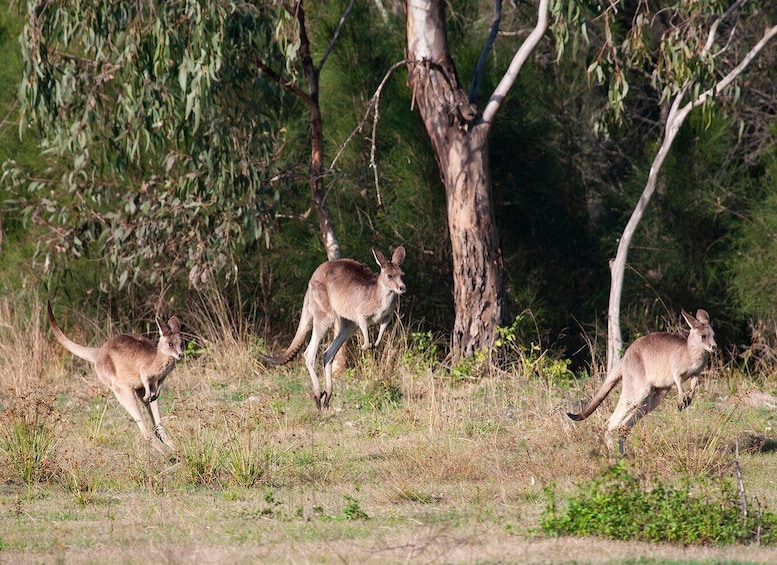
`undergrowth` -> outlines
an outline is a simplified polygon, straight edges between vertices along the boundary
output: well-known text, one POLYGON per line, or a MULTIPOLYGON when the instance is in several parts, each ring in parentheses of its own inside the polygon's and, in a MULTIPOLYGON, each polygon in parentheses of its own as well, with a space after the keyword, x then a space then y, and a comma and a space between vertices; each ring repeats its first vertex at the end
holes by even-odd
POLYGON ((541 531, 551 535, 595 536, 628 541, 667 542, 685 545, 720 545, 758 543, 771 544, 777 541, 777 516, 757 505, 754 511, 744 512, 743 494, 737 491, 728 479, 691 484, 687 479, 679 488, 655 479, 649 482, 635 478, 621 461, 606 470, 601 477, 581 486, 577 493, 569 496, 565 510, 558 510, 553 488, 546 489, 546 506, 541 522, 541 531))

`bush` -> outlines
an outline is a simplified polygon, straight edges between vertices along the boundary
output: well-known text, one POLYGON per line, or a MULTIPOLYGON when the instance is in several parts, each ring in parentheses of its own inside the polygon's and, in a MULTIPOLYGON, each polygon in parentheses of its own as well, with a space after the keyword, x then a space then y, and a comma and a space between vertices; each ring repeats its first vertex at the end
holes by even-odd
POLYGON ((565 512, 557 511, 553 489, 545 489, 548 499, 541 523, 542 532, 552 535, 600 536, 614 539, 677 543, 682 545, 727 544, 759 542, 769 544, 777 541, 777 516, 759 507, 744 516, 741 507, 741 497, 729 481, 721 480, 718 484, 696 485, 696 492, 691 492, 689 481, 681 488, 666 485, 655 479, 649 486, 630 475, 622 462, 609 468, 602 477, 580 488, 578 493, 570 496, 565 512))

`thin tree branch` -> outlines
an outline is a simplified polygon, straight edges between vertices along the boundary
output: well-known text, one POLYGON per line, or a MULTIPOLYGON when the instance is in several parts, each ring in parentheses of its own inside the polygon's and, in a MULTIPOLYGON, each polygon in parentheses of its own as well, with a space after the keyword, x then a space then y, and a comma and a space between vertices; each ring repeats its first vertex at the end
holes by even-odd
POLYGON ((477 91, 479 87, 488 54, 489 54, 498 35, 502 12, 502 0, 494 0, 494 14, 488 38, 480 55, 473 78, 470 89, 469 97, 469 101, 476 104, 477 102, 477 91))
POLYGON ((723 90, 736 80, 755 58, 771 39, 777 35, 777 24, 765 31, 764 35, 760 41, 755 44, 739 64, 733 69, 723 78, 693 101, 687 104, 692 104, 692 108, 699 107, 708 97, 713 97, 719 92, 723 90))
POLYGON ((376 153, 376 145, 377 125, 379 118, 379 107, 380 97, 384 88, 392 74, 400 67, 402 67, 414 61, 408 59, 404 59, 393 64, 385 74, 369 103, 366 111, 362 119, 340 147, 332 162, 329 167, 330 172, 334 169, 336 163, 342 155, 346 147, 350 143, 357 133, 361 133, 371 112, 373 116, 372 132, 370 141, 371 145, 370 152, 370 166, 373 170, 378 205, 382 207, 382 197, 381 195, 377 162, 375 157, 376 153))
POLYGON ((316 72, 319 73, 324 65, 326 60, 333 49, 335 43, 344 25, 345 20, 355 4, 355 0, 351 0, 349 5, 344 12, 332 37, 323 55, 319 64, 316 69, 316 72))
POLYGON ((517 51, 508 69, 489 99, 482 116, 482 121, 489 127, 516 79, 522 67, 541 39, 548 27, 549 17, 549 0, 540 0, 538 7, 538 17, 535 27, 517 51))

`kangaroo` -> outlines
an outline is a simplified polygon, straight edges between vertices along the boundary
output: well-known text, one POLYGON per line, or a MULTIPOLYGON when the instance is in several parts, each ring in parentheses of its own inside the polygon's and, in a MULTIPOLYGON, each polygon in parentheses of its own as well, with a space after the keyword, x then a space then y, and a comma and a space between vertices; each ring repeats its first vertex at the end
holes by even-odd
POLYGON ((579 414, 567 413, 572 420, 580 421, 592 414, 619 381, 623 381, 622 391, 615 409, 608 422, 605 438, 608 447, 612 452, 614 432, 619 432, 619 452, 624 455, 625 436, 637 421, 656 408, 673 386, 678 390, 678 410, 686 408, 691 404, 699 379, 699 375, 706 365, 709 354, 717 348, 707 312, 699 308, 695 318, 682 310, 682 315, 691 328, 687 339, 679 335, 662 332, 652 333, 637 339, 628 347, 621 361, 603 383, 589 404, 579 414), (690 379, 690 390, 684 393, 683 382, 690 379))
POLYGON ((93 364, 99 380, 111 389, 118 400, 138 426, 144 438, 161 453, 166 453, 166 448, 177 453, 177 448, 168 436, 163 426, 157 401, 162 383, 175 366, 175 362, 183 357, 180 320, 174 316, 166 323, 157 317, 156 321, 161 336, 156 346, 144 336, 129 334, 122 334, 114 337, 98 348, 79 345, 66 337, 56 322, 50 303, 47 303, 48 317, 51 328, 57 340, 71 353, 93 364), (153 435, 143 420, 140 408, 141 400, 153 423, 153 435))
POLYGON ((405 249, 401 245, 394 251, 391 261, 387 261, 380 251, 373 249, 373 255, 380 268, 380 274, 373 273, 367 266, 352 259, 337 259, 321 264, 314 272, 309 281, 296 334, 286 351, 279 357, 260 355, 263 361, 272 365, 282 365, 288 363, 300 351, 308 334, 313 332, 304 355, 307 368, 311 377, 315 402, 319 411, 328 409, 332 393, 332 361, 343 344, 360 329, 363 336, 362 350, 367 350, 378 345, 397 307, 397 297, 407 290, 402 278, 404 272, 399 268, 405 257, 405 249), (331 327, 335 325, 335 337, 323 355, 326 385, 322 393, 315 366, 321 340, 331 327), (370 343, 368 327, 379 324, 378 336, 374 344, 370 343))

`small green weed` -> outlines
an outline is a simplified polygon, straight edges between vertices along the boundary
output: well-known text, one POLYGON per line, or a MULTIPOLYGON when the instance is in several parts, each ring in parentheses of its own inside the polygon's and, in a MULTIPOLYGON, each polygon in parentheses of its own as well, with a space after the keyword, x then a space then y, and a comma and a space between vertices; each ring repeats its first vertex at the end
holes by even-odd
POLYGON ((396 384, 386 379, 382 379, 374 382, 364 396, 364 400, 362 404, 372 410, 379 410, 385 406, 394 407, 402 400, 403 396, 402 389, 396 384))
POLYGON ((693 493, 688 483, 682 489, 666 485, 655 479, 649 486, 630 475, 622 462, 609 468, 601 478, 581 487, 577 494, 570 496, 565 512, 558 512, 552 489, 546 489, 547 503, 541 522, 542 531, 551 535, 597 536, 615 539, 702 545, 710 544, 725 545, 757 542, 769 544, 777 541, 777 516, 764 510, 742 516, 740 505, 741 498, 729 481, 721 481, 717 484, 696 484, 693 493))
POLYGON ((344 519, 353 521, 358 520, 368 520, 369 518, 366 512, 362 509, 359 501, 350 496, 346 495, 345 500, 347 504, 343 510, 344 519))
POLYGON ((439 361, 439 357, 440 353, 438 345, 431 331, 414 331, 409 333, 409 347, 406 356, 406 360, 414 360, 419 358, 433 366, 437 365, 439 361))
POLYGON ((539 336, 529 338, 529 331, 524 328, 528 321, 533 320, 529 313, 525 312, 515 318, 510 326, 496 327, 496 337, 493 347, 492 359, 504 367, 516 367, 522 375, 528 378, 539 377, 551 384, 567 385, 573 381, 575 375, 569 368, 571 360, 563 358, 557 358, 550 355, 548 350, 539 345, 539 336))

